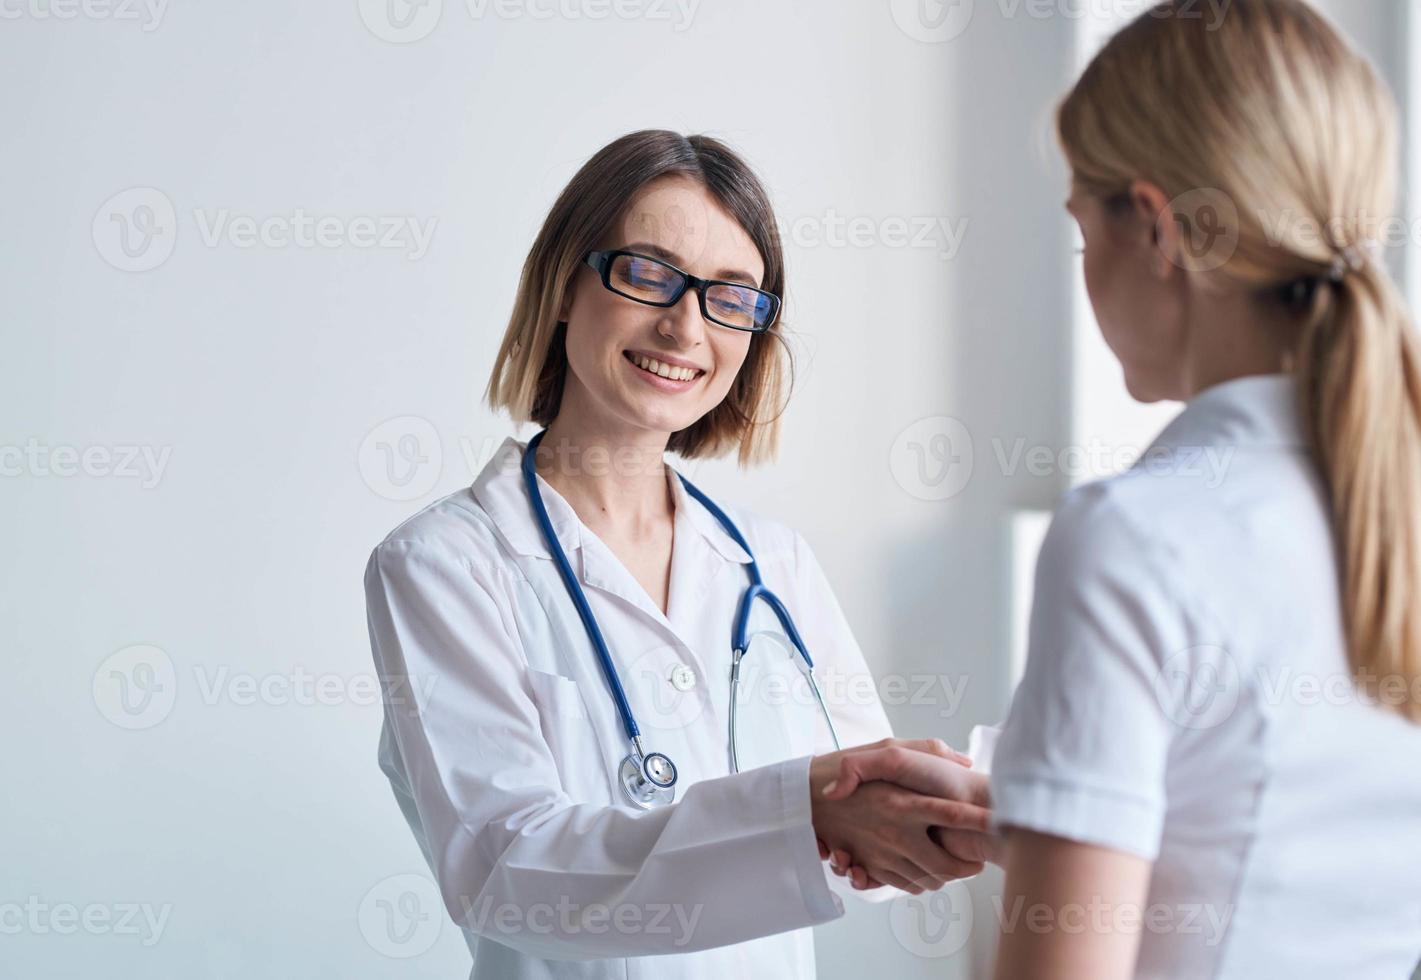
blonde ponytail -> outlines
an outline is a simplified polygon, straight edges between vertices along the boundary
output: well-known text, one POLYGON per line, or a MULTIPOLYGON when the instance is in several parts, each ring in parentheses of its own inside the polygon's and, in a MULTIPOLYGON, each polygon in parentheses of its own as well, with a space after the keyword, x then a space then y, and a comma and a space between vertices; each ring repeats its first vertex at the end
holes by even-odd
POLYGON ((1339 565, 1348 661, 1360 688, 1379 703, 1421 724, 1421 348, 1405 303, 1378 258, 1367 256, 1368 234, 1394 208, 1399 140, 1394 102, 1369 65, 1304 0, 1237 0, 1216 24, 1191 15, 1191 0, 1161 2, 1115 36, 1092 62, 1057 112, 1059 138, 1078 185, 1101 194, 1119 193, 1137 179, 1151 180, 1176 202, 1204 188, 1237 206, 1238 244, 1217 273, 1263 296, 1290 296, 1300 306, 1295 364, 1302 421, 1329 493, 1339 565))
POLYGON ((1304 327, 1296 364, 1304 423, 1330 493, 1342 578, 1342 602, 1349 661, 1360 687, 1381 704, 1398 709, 1413 721, 1421 721, 1421 703, 1414 696, 1421 677, 1421 472, 1421 351, 1411 318, 1397 289, 1380 263, 1371 260, 1319 293, 1331 297, 1304 327))

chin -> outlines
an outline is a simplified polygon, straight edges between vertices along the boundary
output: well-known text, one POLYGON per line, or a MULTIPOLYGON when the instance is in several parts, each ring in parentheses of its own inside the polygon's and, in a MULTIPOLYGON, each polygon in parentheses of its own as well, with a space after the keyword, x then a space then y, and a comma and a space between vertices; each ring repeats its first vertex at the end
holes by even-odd
POLYGON ((692 414, 684 412, 668 412, 665 406, 655 406, 643 404, 634 404, 626 414, 627 419, 643 429, 668 434, 675 433, 692 425, 702 417, 704 413, 692 414))
POLYGON ((1167 390, 1167 386, 1159 383, 1154 379, 1142 377, 1126 369, 1124 373, 1124 380, 1127 391, 1132 398, 1138 402, 1146 404, 1151 404, 1172 399, 1167 390))

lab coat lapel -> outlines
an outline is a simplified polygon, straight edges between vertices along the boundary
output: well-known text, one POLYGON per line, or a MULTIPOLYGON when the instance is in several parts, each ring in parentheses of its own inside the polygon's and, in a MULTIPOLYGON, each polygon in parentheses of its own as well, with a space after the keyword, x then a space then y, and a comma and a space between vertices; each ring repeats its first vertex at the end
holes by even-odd
POLYGON ((663 613, 632 574, 595 534, 582 527, 581 578, 584 585, 616 597, 632 606, 664 632, 677 648, 686 651, 700 675, 705 677, 706 665, 704 652, 695 648, 691 638, 695 635, 693 606, 702 598, 710 576, 715 573, 720 562, 705 545, 700 535, 678 509, 673 527, 673 541, 667 613, 663 613))
MULTIPOLYGON (((672 472, 670 476, 676 511, 675 537, 676 544, 673 556, 670 594, 668 605, 671 621, 685 630, 691 631, 691 625, 705 614, 702 607, 718 578, 727 572, 727 565, 742 565, 749 562, 750 556, 728 536, 717 520, 686 491, 678 475, 672 472)), ((735 606, 732 601, 725 613, 734 616, 735 606)), ((733 568, 734 574, 743 578, 745 574, 741 568, 733 568)), ((725 641, 729 649, 729 632, 725 641)), ((748 587, 748 577, 743 584, 748 587)))
MULTIPOLYGON (((704 669, 704 664, 699 662, 699 652, 695 651, 630 572, 603 541, 583 524, 571 506, 556 490, 540 478, 539 485, 554 529, 574 571, 584 589, 595 590, 611 596, 632 607, 664 634, 679 648, 689 650, 699 669, 704 669)), ((676 555, 685 540, 697 536, 688 532, 683 538, 678 525, 673 532, 672 584, 671 594, 674 599, 676 591, 676 555)), ((544 545, 542 553, 552 558, 544 545)))
MULTIPOLYGON (((629 605, 664 632, 680 648, 688 651, 702 677, 706 675, 706 657, 717 652, 698 650, 685 638, 695 634, 694 624, 705 614, 701 607, 716 578, 725 572, 726 563, 747 564, 751 557, 726 533, 717 520, 687 493, 675 471, 668 466, 667 474, 676 508, 668 614, 663 614, 627 569, 595 534, 586 528, 568 503, 543 479, 538 482, 556 536, 583 588, 600 591, 629 605)), ((523 445, 508 437, 474 483, 474 495, 494 521, 498 533, 515 554, 549 560, 553 558, 535 522, 520 469, 523 445)), ((723 615, 732 617, 736 609, 732 599, 723 615)))
MULTIPOLYGON (((718 577, 725 574, 727 564, 747 564, 751 557, 727 534, 716 519, 688 494, 675 471, 668 466, 667 475, 674 503, 673 543, 667 613, 663 613, 629 571, 598 537, 575 520, 580 538, 580 578, 585 587, 597 589, 629 603, 668 635, 689 657, 700 677, 706 677, 715 657, 730 650, 730 630, 727 624, 724 650, 698 650, 692 639, 698 635, 697 625, 705 616, 703 605, 718 577)), ((722 614, 728 619, 732 617, 741 591, 737 590, 722 614)), ((737 567, 737 576, 745 573, 737 567)))
POLYGON ((668 632, 675 632, 667 618, 655 604, 642 586, 603 542, 592 532, 583 527, 579 530, 582 538, 580 578, 584 586, 612 595, 633 606, 668 632))

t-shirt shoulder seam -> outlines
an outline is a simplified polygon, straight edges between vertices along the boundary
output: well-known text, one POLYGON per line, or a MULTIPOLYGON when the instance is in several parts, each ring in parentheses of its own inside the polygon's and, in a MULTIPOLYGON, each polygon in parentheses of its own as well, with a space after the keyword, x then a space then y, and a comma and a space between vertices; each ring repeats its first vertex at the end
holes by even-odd
POLYGON ((1172 541, 1162 540, 1137 519, 1131 507, 1123 505, 1119 495, 1128 482, 1149 476, 1128 472, 1071 490, 1072 497, 1080 501, 1079 506, 1093 509, 1097 517, 1103 516, 1118 523, 1130 540, 1130 544, 1159 586, 1179 607, 1185 614, 1194 618, 1199 624, 1208 626, 1223 638, 1222 620, 1199 592, 1188 585, 1191 576, 1167 573, 1171 559, 1178 565, 1187 564, 1187 556, 1172 541))

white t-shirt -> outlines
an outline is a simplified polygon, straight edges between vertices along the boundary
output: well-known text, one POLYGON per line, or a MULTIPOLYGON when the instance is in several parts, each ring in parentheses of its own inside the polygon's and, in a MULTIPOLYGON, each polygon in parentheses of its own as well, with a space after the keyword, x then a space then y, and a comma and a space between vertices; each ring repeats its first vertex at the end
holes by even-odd
POLYGON ((1351 684, 1344 651, 1334 544, 1323 487, 1300 430, 1294 381, 1284 375, 1231 380, 1198 394, 1130 472, 1071 493, 1052 524, 1038 563, 1027 667, 993 759, 992 785, 998 822, 1142 856, 1154 862, 1137 977, 1244 979, 1402 980, 1421 959, 1421 728, 1364 700, 1351 684))

